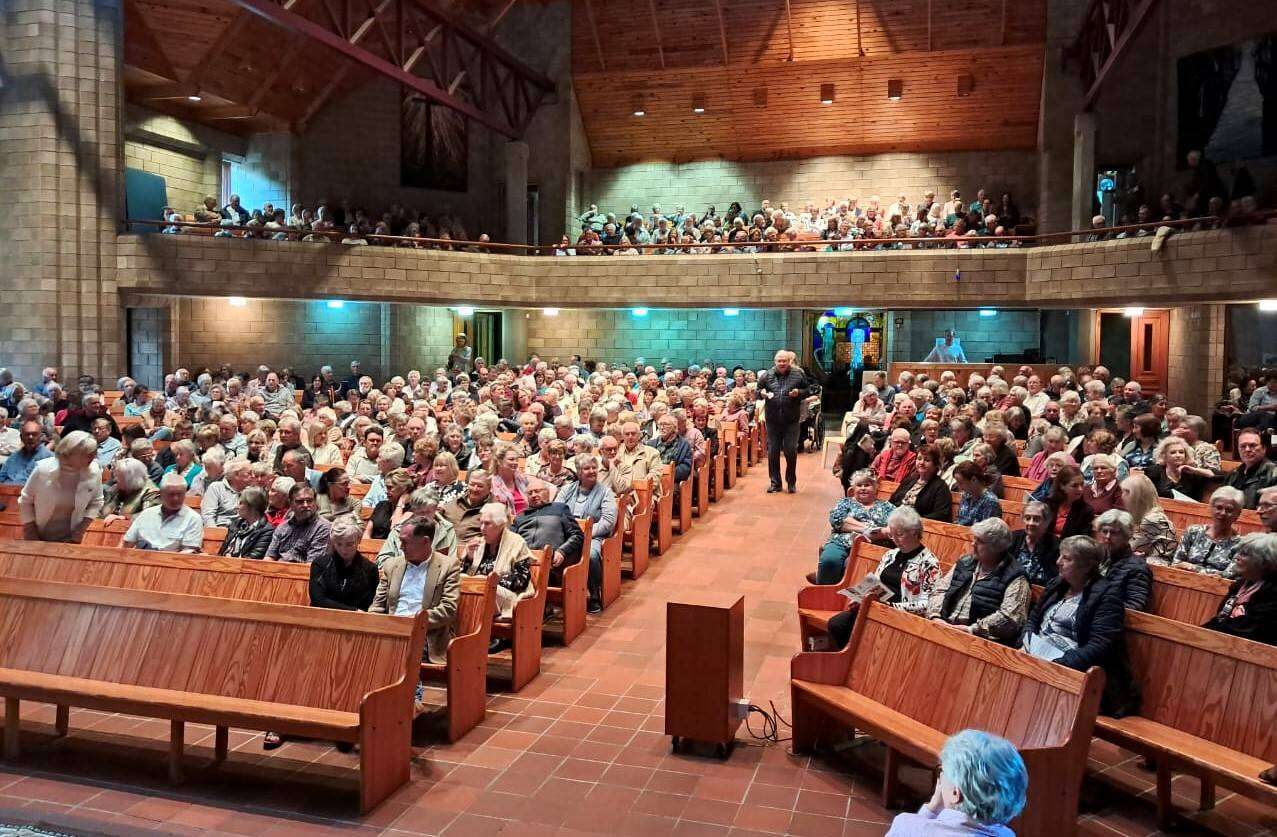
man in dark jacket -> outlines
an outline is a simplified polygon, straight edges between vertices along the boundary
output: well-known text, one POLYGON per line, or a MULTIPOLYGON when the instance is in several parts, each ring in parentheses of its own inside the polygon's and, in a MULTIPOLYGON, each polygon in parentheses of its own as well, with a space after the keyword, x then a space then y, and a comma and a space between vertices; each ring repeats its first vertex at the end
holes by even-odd
POLYGON ((1226 480, 1226 484, 1243 491, 1245 508, 1252 509, 1256 508, 1260 492, 1269 487, 1277 486, 1277 464, 1266 458, 1265 442, 1261 433, 1253 429, 1243 431, 1238 435, 1237 445, 1241 466, 1229 474, 1226 480))
POLYGON ((796 492, 796 472, 801 405, 810 388, 805 373, 794 364, 796 354, 787 350, 780 350, 775 355, 773 368, 761 374, 758 380, 758 392, 765 400, 765 414, 767 435, 769 478, 768 494, 781 491, 780 457, 783 450, 786 462, 785 477, 789 493, 796 492))
POLYGON ((549 546, 554 550, 550 575, 550 586, 561 586, 564 568, 580 562, 585 535, 566 504, 550 501, 552 486, 542 481, 535 481, 528 490, 528 507, 512 522, 512 529, 526 541, 529 548, 534 550, 549 546))
POLYGON ((692 454, 690 446, 677 432, 677 419, 670 413, 661 416, 657 423, 658 436, 650 445, 656 449, 660 455, 663 464, 673 464, 675 488, 677 493, 678 485, 690 476, 692 469, 692 454))

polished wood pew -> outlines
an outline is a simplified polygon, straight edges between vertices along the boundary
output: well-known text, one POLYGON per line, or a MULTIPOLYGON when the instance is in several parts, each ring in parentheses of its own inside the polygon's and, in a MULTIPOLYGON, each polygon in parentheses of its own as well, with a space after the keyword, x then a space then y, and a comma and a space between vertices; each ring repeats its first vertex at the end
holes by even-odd
MULTIPOLYGON (((1175 529, 1182 534, 1190 525, 1211 523, 1211 513, 1209 503, 1195 503, 1163 498, 1159 498, 1158 502, 1175 529)), ((1252 509, 1244 509, 1235 524, 1236 531, 1243 535, 1266 530, 1256 511, 1252 509)))
POLYGON ((652 518, 653 514, 652 489, 650 483, 646 479, 633 481, 635 511, 631 520, 631 526, 627 528, 624 537, 623 569, 627 570, 631 579, 638 579, 645 573, 650 561, 652 518), (624 563, 628 557, 628 568, 624 563))
POLYGON ((584 535, 584 539, 580 559, 574 564, 564 568, 561 587, 547 586, 546 602, 560 608, 559 614, 545 622, 543 633, 557 637, 566 648, 586 629, 586 609, 588 594, 588 569, 590 542, 593 522, 590 518, 576 520, 584 535))
POLYGON ((699 519, 704 518, 708 511, 712 499, 711 492, 712 475, 717 457, 708 457, 699 467, 694 469, 694 482, 695 490, 692 511, 695 517, 699 519))
POLYGON ((627 509, 634 499, 636 492, 630 492, 617 499, 617 520, 612 534, 603 541, 601 553, 602 563, 602 604, 605 609, 618 599, 621 593, 623 566, 623 551, 626 534, 625 520, 627 509))
POLYGON ((1266 805, 1277 806, 1277 788, 1259 781, 1257 774, 1277 761, 1277 648, 1145 613, 1128 612, 1125 636, 1131 671, 1143 694, 1139 714, 1119 719, 1103 717, 1096 721, 1097 736, 1144 756, 1157 765, 1157 813, 1164 829, 1169 828, 1175 815, 1171 779, 1175 770, 1198 776, 1202 784, 1200 807, 1204 810, 1214 806, 1214 788, 1218 784, 1266 805))
POLYGON ((481 722, 486 714, 486 686, 488 666, 488 652, 495 610, 497 575, 462 577, 455 636, 449 641, 446 664, 421 663, 420 674, 422 681, 442 681, 446 688, 446 717, 448 742, 455 743, 481 722))
POLYGON ((83 545, 121 547, 123 538, 132 523, 127 519, 121 519, 107 523, 102 520, 91 521, 81 542, 83 545))
POLYGON ((532 582, 534 586, 534 595, 516 602, 509 621, 500 620, 493 623, 492 637, 508 640, 511 645, 510 649, 495 655, 489 655, 489 670, 494 660, 503 668, 508 664, 510 674, 511 690, 517 692, 538 675, 540 669, 544 616, 552 551, 549 547, 532 551, 532 582))
POLYGON ((829 618, 847 608, 848 599, 838 594, 840 590, 853 586, 876 568, 887 548, 857 539, 848 558, 843 577, 839 582, 831 585, 807 585, 798 591, 798 611, 800 632, 803 650, 810 650, 810 642, 814 638, 823 636, 826 632, 829 618))
POLYGON ((727 466, 728 446, 724 441, 720 430, 720 441, 718 453, 712 460, 712 475, 709 495, 712 502, 717 502, 721 500, 727 487, 725 483, 727 466))
POLYGON ((725 469, 723 484, 723 490, 732 488, 738 480, 739 456, 739 428, 733 424, 723 426, 721 443, 723 452, 725 469))
POLYGON ((697 481, 697 470, 694 466, 686 479, 677 484, 678 500, 677 509, 673 509, 672 526, 674 532, 680 535, 686 535, 692 528, 695 486, 697 481))
POLYGON ((1230 582, 1221 577, 1168 566, 1150 565, 1153 581, 1149 612, 1163 618, 1195 626, 1202 625, 1218 613, 1230 586, 1230 582))
POLYGON ((0 605, 7 641, 0 648, 0 692, 6 703, 4 749, 7 759, 18 758, 21 699, 170 720, 169 774, 174 783, 182 780, 184 723, 215 724, 217 760, 226 758, 229 726, 360 744, 360 808, 366 813, 408 780, 410 771, 412 702, 425 635, 425 614, 416 619, 175 594, 0 577, 0 605), (50 653, 51 649, 70 649, 77 653, 50 653))
POLYGON ((60 544, 35 541, 0 541, 0 576, 59 582, 304 606, 309 605, 309 567, 305 565, 110 547, 60 544))
POLYGON ((923 520, 923 542, 937 558, 943 570, 947 571, 958 559, 972 552, 972 536, 970 527, 930 520, 923 520))
POLYGON ((1003 499, 1022 503, 1026 500, 1027 496, 1037 489, 1039 482, 1021 477, 1002 476, 1004 491, 1003 499))
POLYGON ((790 664, 794 752, 805 752, 830 735, 845 734, 848 727, 868 733, 889 747, 882 793, 884 807, 894 807, 900 755, 934 769, 947 736, 967 728, 979 728, 1007 738, 1020 750, 1029 772, 1028 805, 1013 826, 1019 834, 1075 834, 1079 792, 1104 680, 1098 667, 1083 674, 878 603, 869 601, 860 611, 849 646, 837 653, 798 653, 790 664))
POLYGON ((655 554, 659 556, 665 554, 672 545, 673 537, 674 491, 674 485, 673 465, 667 463, 662 467, 661 476, 662 495, 657 503, 655 511, 656 517, 656 537, 655 554))

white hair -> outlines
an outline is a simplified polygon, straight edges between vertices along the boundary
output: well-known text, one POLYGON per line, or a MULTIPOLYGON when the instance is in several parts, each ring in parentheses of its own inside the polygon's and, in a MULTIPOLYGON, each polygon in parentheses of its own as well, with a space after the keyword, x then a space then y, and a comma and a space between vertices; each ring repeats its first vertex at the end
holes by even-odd
POLYGON ((188 487, 185 479, 175 471, 169 471, 162 477, 160 485, 161 490, 169 488, 181 488, 185 493, 188 487))
POLYGON ((54 452, 59 459, 64 459, 77 453, 83 453, 92 457, 96 455, 98 445, 95 439, 87 432, 77 430, 67 434, 58 441, 55 447, 54 452))
POLYGON ((509 521, 509 514, 507 506, 502 503, 487 503, 481 508, 480 519, 500 525, 507 525, 509 521))

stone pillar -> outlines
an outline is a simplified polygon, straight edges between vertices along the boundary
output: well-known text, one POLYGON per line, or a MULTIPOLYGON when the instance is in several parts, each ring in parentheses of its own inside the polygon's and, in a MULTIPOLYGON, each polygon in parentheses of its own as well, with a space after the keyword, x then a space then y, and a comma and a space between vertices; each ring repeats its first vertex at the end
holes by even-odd
POLYGON ((21 381, 35 383, 44 365, 59 366, 66 381, 88 373, 111 385, 123 368, 124 331, 116 288, 116 232, 121 193, 119 73, 122 31, 121 0, 8 0, 0 5, 0 84, 0 192, 7 197, 7 222, 0 231, 0 359, 21 381))
POLYGON ((524 141, 508 141, 504 147, 504 177, 506 189, 505 223, 507 242, 512 243, 527 243, 527 200, 529 145, 524 141))
POLYGON ((1185 305, 1171 309, 1169 343, 1167 396, 1171 403, 1184 406, 1190 413, 1208 417, 1212 406, 1222 393, 1225 379, 1226 365, 1226 346, 1225 339, 1226 313, 1224 304, 1185 305))
POLYGON ((1094 112, 1077 113, 1074 119, 1072 229, 1079 230, 1090 228, 1095 187, 1095 155, 1096 121, 1094 112))
POLYGON ((1039 167, 1037 212, 1039 232, 1060 232, 1069 228, 1072 215, 1071 208, 1073 168, 1072 115, 1082 110, 1082 91, 1076 62, 1063 62, 1060 57, 1065 49, 1076 40, 1089 0, 1052 0, 1047 5, 1045 60, 1041 94, 1038 141, 1039 167))

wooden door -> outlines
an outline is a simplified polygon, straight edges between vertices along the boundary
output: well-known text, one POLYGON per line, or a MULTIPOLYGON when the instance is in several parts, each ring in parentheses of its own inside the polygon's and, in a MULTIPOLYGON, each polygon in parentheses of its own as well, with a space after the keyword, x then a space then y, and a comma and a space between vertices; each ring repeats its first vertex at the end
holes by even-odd
POLYGON ((1147 311, 1140 316, 1131 318, 1130 379, 1139 382, 1144 393, 1165 393, 1168 380, 1169 328, 1169 310, 1147 311))

